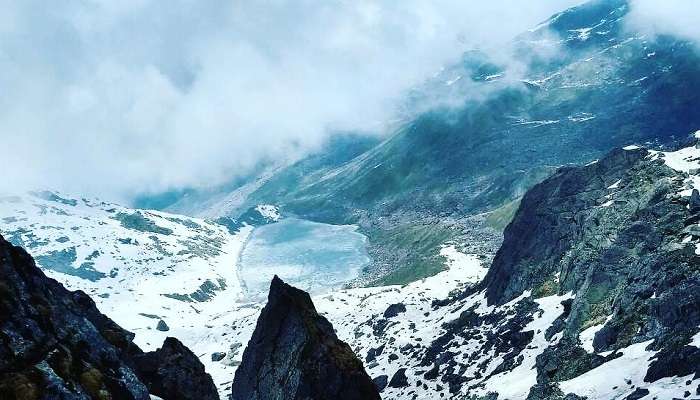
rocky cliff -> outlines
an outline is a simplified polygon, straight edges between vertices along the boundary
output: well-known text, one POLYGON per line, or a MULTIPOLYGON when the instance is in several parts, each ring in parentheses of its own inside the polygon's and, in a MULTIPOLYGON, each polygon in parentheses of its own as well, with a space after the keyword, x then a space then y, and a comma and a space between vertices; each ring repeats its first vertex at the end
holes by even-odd
POLYGON ((566 400, 652 399, 695 398, 700 394, 700 205, 700 149, 694 141, 668 153, 631 146, 620 149, 584 166, 565 166, 526 193, 511 224, 505 230, 504 241, 487 273, 478 265, 486 259, 460 257, 462 266, 410 285, 345 291, 314 300, 358 354, 366 355, 367 371, 375 377, 384 398, 406 399, 423 398, 566 400))
POLYGON ((573 298, 566 316, 549 330, 562 336, 558 343, 547 348, 537 359, 538 395, 531 393, 532 398, 556 398, 554 394, 543 395, 553 383, 577 377, 623 354, 616 350, 637 346, 648 353, 650 363, 643 380, 649 385, 663 378, 689 376, 700 377, 700 348, 692 344, 700 326, 700 257, 698 253, 700 210, 694 165, 700 158, 700 151, 692 146, 675 152, 663 153, 630 146, 613 152, 599 161, 583 167, 565 167, 526 193, 512 222, 505 231, 503 243, 484 282, 489 304, 505 304, 527 290, 536 296, 571 293, 573 298), (582 338, 593 340, 586 347, 582 338))
POLYGON ((134 400, 149 399, 151 393, 166 400, 219 399, 211 378, 193 353, 174 339, 168 339, 161 350, 144 354, 132 341, 135 335, 123 329, 97 310, 93 301, 82 291, 70 292, 54 280, 46 277, 36 266, 33 259, 21 248, 13 246, 0 237, 0 398, 11 400, 65 399, 134 400))
POLYGON ((254 332, 243 355, 242 363, 236 372, 232 387, 232 396, 234 400, 298 399, 370 400, 380 398, 374 384, 365 371, 361 362, 346 343, 338 339, 331 324, 323 317, 318 314, 308 294, 284 283, 276 276, 271 283, 268 302, 261 313, 254 332))

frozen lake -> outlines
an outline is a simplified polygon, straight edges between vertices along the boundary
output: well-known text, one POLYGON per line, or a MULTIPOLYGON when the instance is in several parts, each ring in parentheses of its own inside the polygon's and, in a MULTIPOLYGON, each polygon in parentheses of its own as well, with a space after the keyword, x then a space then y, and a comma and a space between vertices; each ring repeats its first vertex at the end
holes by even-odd
POLYGON ((369 262, 366 250, 366 237, 357 231, 356 226, 346 225, 330 225, 292 218, 287 218, 279 222, 259 227, 255 229, 241 255, 239 267, 239 275, 250 300, 260 300, 266 298, 271 279, 276 274, 289 284, 315 294, 338 287, 357 276, 362 268, 369 262))

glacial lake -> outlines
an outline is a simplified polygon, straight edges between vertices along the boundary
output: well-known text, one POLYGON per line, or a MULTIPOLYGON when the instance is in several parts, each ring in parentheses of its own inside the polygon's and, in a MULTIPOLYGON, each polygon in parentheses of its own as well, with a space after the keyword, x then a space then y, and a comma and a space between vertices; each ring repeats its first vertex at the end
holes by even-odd
POLYGON ((279 222, 259 227, 254 230, 241 254, 238 273, 245 289, 247 300, 262 300, 266 298, 271 279, 276 274, 287 283, 314 294, 322 293, 330 289, 336 288, 358 276, 362 268, 369 263, 366 247, 366 237, 357 231, 357 227, 350 225, 330 225, 293 218, 286 218, 279 222))

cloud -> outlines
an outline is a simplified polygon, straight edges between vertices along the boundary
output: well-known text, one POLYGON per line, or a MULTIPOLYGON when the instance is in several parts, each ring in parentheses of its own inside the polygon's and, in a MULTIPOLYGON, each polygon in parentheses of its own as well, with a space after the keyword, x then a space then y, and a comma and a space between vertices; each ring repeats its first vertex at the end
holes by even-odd
POLYGON ((627 20, 628 26, 634 30, 655 36, 658 35, 670 35, 698 42, 700 42, 700 25, 697 20, 700 16, 700 1, 694 0, 666 0, 662 1, 654 0, 630 0, 630 10, 627 16, 627 20))
POLYGON ((2 190, 48 187, 76 193, 126 201, 138 194, 185 187, 215 185, 247 171, 262 160, 288 157, 318 146, 332 132, 342 130, 382 132, 405 92, 434 74, 442 66, 456 61, 466 48, 497 46, 554 13, 581 1, 567 0, 426 1, 310 0, 213 1, 175 0, 165 3, 152 0, 70 0, 57 5, 36 0, 0 0, 0 138, 4 145, 2 190))

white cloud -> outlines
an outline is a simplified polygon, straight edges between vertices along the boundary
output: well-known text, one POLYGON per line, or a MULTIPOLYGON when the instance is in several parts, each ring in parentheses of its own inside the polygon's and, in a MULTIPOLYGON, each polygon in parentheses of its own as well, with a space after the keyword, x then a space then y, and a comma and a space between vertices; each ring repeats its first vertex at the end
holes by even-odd
POLYGON ((700 41, 700 1, 696 0, 630 0, 630 12, 627 17, 627 22, 632 29, 651 35, 658 35, 662 34, 671 35, 695 41, 700 41))
POLYGON ((0 139, 5 146, 2 162, 4 176, 0 189, 13 190, 29 187, 45 187, 123 200, 139 193, 182 187, 216 184, 243 172, 265 157, 279 157, 314 147, 335 129, 377 130, 394 115, 396 103, 408 89, 435 73, 440 66, 458 59, 465 48, 496 46, 578 0, 523 2, 519 0, 467 1, 270 0, 260 1, 215 1, 175 0, 164 3, 150 0, 111 1, 99 0, 61 2, 0 0, 0 139))

